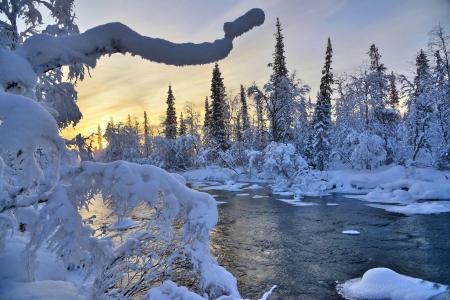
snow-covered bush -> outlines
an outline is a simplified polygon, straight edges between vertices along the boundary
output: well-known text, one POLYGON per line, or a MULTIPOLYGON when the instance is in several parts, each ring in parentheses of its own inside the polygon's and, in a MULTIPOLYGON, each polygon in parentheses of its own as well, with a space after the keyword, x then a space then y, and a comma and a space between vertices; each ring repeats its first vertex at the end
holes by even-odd
POLYGON ((354 166, 358 168, 365 169, 371 169, 380 166, 386 159, 386 151, 384 147, 384 140, 377 135, 365 131, 357 135, 355 132, 354 132, 347 137, 348 144, 354 145, 353 149, 351 153, 350 160, 354 166))
POLYGON ((275 179, 281 177, 287 179, 293 179, 296 172, 302 169, 307 169, 308 165, 304 159, 297 153, 295 147, 291 144, 278 143, 272 142, 264 149, 263 154, 263 170, 265 178, 275 179))

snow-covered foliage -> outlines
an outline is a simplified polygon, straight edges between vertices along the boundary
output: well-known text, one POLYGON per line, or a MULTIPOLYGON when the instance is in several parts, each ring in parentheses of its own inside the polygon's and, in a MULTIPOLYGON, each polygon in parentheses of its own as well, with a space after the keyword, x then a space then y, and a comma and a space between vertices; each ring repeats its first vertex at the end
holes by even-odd
MULTIPOLYGON (((92 29, 82 34, 55 36, 48 34, 25 35, 23 45, 16 34, 9 41, 3 29, 7 24, 1 22, 2 29, 1 42, 4 47, 0 53, 0 257, 10 240, 6 237, 21 228, 27 241, 18 248, 17 255, 22 256, 26 272, 10 279, 28 282, 33 282, 38 264, 37 252, 45 246, 49 248, 67 269, 82 268, 93 281, 86 291, 92 299, 120 299, 142 295, 150 291, 145 297, 154 297, 152 289, 168 279, 172 281, 164 285, 170 289, 183 291, 167 295, 171 300, 175 297, 214 298, 222 296, 239 298, 236 279, 216 262, 209 252, 209 233, 217 222, 216 202, 211 196, 189 189, 181 178, 154 166, 134 164, 122 161, 107 163, 84 161, 79 164, 75 152, 67 150, 65 140, 60 137, 58 124, 68 124, 68 119, 54 120, 58 113, 53 108, 38 102, 37 91, 43 96, 48 90, 37 90, 38 75, 61 66, 82 63, 94 68, 97 59, 104 55, 118 52, 138 55, 148 60, 181 66, 214 62, 227 56, 232 47, 232 40, 265 20, 261 9, 253 9, 234 22, 226 23, 224 30, 226 37, 213 43, 193 44, 175 44, 159 39, 144 37, 119 23, 106 24, 92 29), (91 199, 99 194, 121 222, 140 202, 155 210, 149 220, 124 240, 115 245, 108 237, 95 236, 95 232, 81 216, 79 210, 84 208, 89 209, 91 199), (175 283, 190 288, 174 288, 175 283)), ((136 128, 131 121, 121 127, 112 123, 105 136, 119 153, 113 149, 109 160, 132 159, 139 144, 136 128), (126 140, 113 141, 115 129, 122 129, 126 140)), ((73 1, 3 1, 0 6, 2 12, 18 9, 17 5, 26 5, 17 12, 28 17, 32 25, 40 23, 41 16, 34 5, 41 2, 55 14, 72 10, 73 1)), ((60 96, 74 98, 74 91, 69 86, 60 96)), ((53 88, 59 77, 43 81, 53 88)), ((72 114, 73 110, 64 104, 61 109, 64 114, 72 114)), ((71 285, 66 287, 71 291, 64 294, 79 298, 71 285)), ((81 137, 72 144, 81 147, 85 140, 81 137)), ((44 290, 49 292, 48 285, 43 283, 39 298, 44 290)), ((47 30, 53 32, 57 29, 52 27, 47 30)))

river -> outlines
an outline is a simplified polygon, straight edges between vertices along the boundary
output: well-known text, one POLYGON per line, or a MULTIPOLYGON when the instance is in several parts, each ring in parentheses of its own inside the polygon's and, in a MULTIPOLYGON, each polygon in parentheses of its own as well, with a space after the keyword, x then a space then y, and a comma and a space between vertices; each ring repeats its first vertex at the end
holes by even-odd
MULTIPOLYGON (((218 190, 201 190, 210 183, 192 187, 212 194, 218 202, 226 202, 218 205, 219 222, 211 234, 211 249, 213 256, 217 257, 219 264, 223 266, 237 278, 242 298, 258 299, 274 285, 278 286, 270 296, 268 300, 283 299, 343 299, 336 292, 336 284, 362 276, 367 270, 377 267, 387 267, 401 274, 450 286, 450 213, 406 216, 367 206, 366 202, 347 198, 338 194, 320 197, 308 197, 303 201, 318 204, 312 206, 296 207, 277 199, 289 197, 274 196, 269 188, 255 190, 247 189, 237 192, 218 190), (346 235, 341 232, 345 230, 358 230, 360 235, 346 235)), ((84 211, 83 216, 97 215, 93 225, 95 229, 115 222, 115 217, 108 217, 110 211, 102 205, 100 199, 96 199, 89 213, 84 211)), ((129 217, 137 221, 145 221, 149 214, 144 204, 140 209, 136 209, 129 217)))
POLYGON ((219 221, 211 236, 211 247, 213 255, 218 257, 219 264, 223 266, 237 278, 240 292, 244 298, 258 299, 274 285, 278 286, 268 299, 343 299, 336 292, 336 284, 354 278, 361 277, 367 270, 377 267, 387 267, 401 274, 443 284, 450 285, 450 214, 420 215, 407 216, 367 206, 365 202, 336 195, 304 198, 304 201, 319 204, 314 206, 296 207, 276 199, 283 198, 272 194, 269 189, 241 191, 248 196, 231 192, 214 190, 206 191, 214 195, 216 200, 226 202, 219 205, 219 221), (346 235, 341 232, 345 230, 358 230, 360 235, 346 235), (268 195, 264 198, 252 198, 256 195, 268 195))

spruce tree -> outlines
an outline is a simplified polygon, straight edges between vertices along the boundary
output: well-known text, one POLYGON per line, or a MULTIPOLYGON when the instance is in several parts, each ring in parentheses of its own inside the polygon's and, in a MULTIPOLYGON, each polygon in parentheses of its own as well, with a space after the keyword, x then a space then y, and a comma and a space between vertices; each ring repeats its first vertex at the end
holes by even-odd
POLYGON ((288 71, 286 65, 284 45, 281 25, 278 18, 277 19, 276 26, 278 31, 274 34, 276 41, 275 50, 273 54, 274 62, 268 65, 272 67, 273 71, 270 80, 270 84, 266 86, 266 91, 270 91, 270 95, 267 100, 266 106, 269 122, 270 120, 270 131, 272 140, 276 142, 285 142, 289 134, 288 130, 291 122, 290 113, 291 96, 290 93, 290 84, 288 78, 288 71))
POLYGON ((249 117, 247 104, 246 99, 245 91, 243 85, 241 85, 240 88, 240 96, 241 108, 242 128, 244 131, 249 129, 250 127, 250 121, 249 117))
POLYGON ((144 149, 145 157, 148 157, 150 154, 151 147, 150 132, 150 127, 147 115, 145 110, 144 113, 144 124, 143 122, 144 130, 144 149))
POLYGON ((97 133, 98 149, 101 150, 103 149, 103 145, 102 140, 103 142, 103 136, 101 128, 99 124, 98 125, 97 133))
POLYGON ((312 122, 312 137, 309 141, 313 144, 309 146, 315 151, 312 151, 312 161, 316 168, 322 171, 326 168, 329 158, 331 150, 330 137, 332 128, 331 115, 331 96, 333 92, 331 85, 334 83, 331 65, 332 59, 332 47, 330 38, 328 38, 324 68, 323 66, 321 82, 312 122))
POLYGON ((415 161, 420 150, 428 147, 429 146, 427 138, 430 122, 430 118, 433 113, 433 105, 429 98, 428 92, 430 80, 429 65, 429 61, 423 50, 420 51, 416 58, 416 69, 417 67, 416 75, 414 79, 415 90, 413 95, 412 104, 410 107, 409 116, 411 128, 411 139, 413 148, 412 161, 415 161))
POLYGON ((225 92, 225 88, 219 67, 216 62, 213 71, 211 85, 211 96, 212 101, 211 106, 211 113, 209 125, 210 125, 210 132, 212 140, 213 145, 224 151, 228 148, 225 119, 225 98, 226 94, 225 92))
POLYGON ((206 96, 205 101, 205 112, 204 123, 204 127, 208 127, 210 126, 211 114, 211 109, 208 100, 208 96, 206 96))
POLYGON ((399 96, 396 85, 396 77, 392 71, 390 76, 389 77, 389 102, 390 106, 394 109, 397 109, 399 104, 399 96))
POLYGON ((179 136, 183 136, 186 135, 187 129, 185 120, 183 118, 183 114, 181 111, 180 118, 179 135, 179 136))
POLYGON ((284 47, 284 37, 281 32, 282 30, 281 25, 277 17, 276 28, 277 26, 277 31, 274 35, 276 40, 275 52, 273 54, 274 62, 271 64, 273 72, 273 76, 271 78, 272 83, 275 85, 277 84, 277 79, 288 76, 288 72, 285 59, 284 52, 285 52, 284 47))
POLYGON ((174 105, 175 98, 172 92, 171 85, 169 85, 168 94, 168 96, 166 102, 167 103, 166 118, 164 122, 164 130, 165 138, 168 139, 176 139, 177 135, 177 122, 176 111, 174 105))

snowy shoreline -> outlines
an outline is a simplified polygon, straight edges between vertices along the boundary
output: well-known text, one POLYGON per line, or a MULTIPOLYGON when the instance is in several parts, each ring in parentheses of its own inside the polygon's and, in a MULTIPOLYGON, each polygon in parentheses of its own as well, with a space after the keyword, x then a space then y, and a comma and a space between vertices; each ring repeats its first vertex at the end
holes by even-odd
MULTIPOLYGON (((282 199, 287 203, 291 202, 294 206, 307 206, 300 203, 302 198, 310 196, 315 197, 333 193, 340 193, 347 197, 369 202, 368 206, 407 215, 416 214, 429 214, 450 212, 450 201, 445 201, 450 199, 450 173, 430 168, 407 168, 396 165, 390 165, 379 169, 359 171, 351 169, 324 171, 319 173, 315 171, 314 177, 305 184, 294 183, 289 187, 276 185, 282 180, 272 179, 253 179, 241 175, 237 181, 231 179, 237 174, 231 170, 214 166, 182 173, 186 180, 194 185, 202 181, 210 182, 199 190, 213 190, 242 191, 244 185, 252 183, 260 183, 271 188, 274 194, 287 196, 292 195, 294 199, 282 199)), ((306 174, 305 176, 313 176, 306 174)))

